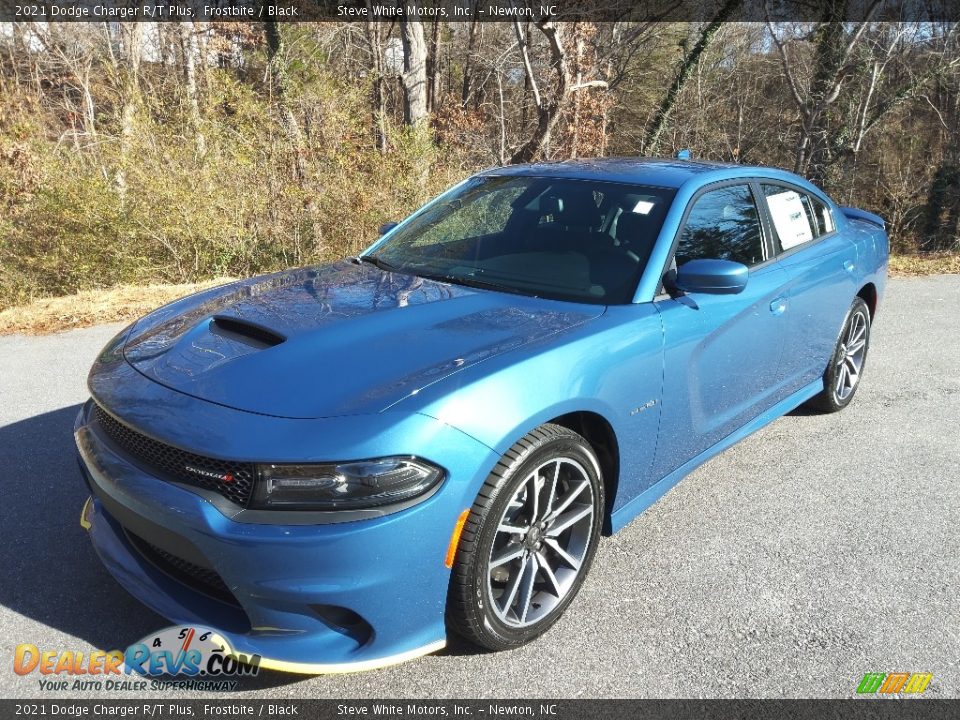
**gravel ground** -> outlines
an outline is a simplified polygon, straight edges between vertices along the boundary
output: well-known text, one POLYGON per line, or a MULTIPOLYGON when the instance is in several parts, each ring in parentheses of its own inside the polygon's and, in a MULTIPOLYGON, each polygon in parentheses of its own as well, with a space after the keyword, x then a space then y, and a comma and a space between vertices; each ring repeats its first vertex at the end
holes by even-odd
MULTIPOLYGON (((960 301, 960 276, 892 280, 878 317, 864 381, 853 404, 840 414, 819 417, 798 411, 779 420, 700 468, 634 523, 601 544, 591 576, 564 619, 536 643, 509 653, 479 654, 463 644, 398 667, 360 674, 306 678, 269 673, 241 684, 238 696, 290 697, 849 697, 865 672, 934 672, 926 697, 960 697, 960 552, 958 471, 960 467, 960 336, 956 314, 960 301)), ((85 495, 75 464, 70 427, 79 404, 86 398, 84 376, 95 355, 117 328, 115 324, 44 337, 0 336, 0 459, 6 492, 0 507, 0 697, 43 696, 36 675, 21 678, 12 672, 13 647, 24 641, 49 649, 89 650, 124 646, 167 624, 128 596, 102 569, 76 520, 85 495)))

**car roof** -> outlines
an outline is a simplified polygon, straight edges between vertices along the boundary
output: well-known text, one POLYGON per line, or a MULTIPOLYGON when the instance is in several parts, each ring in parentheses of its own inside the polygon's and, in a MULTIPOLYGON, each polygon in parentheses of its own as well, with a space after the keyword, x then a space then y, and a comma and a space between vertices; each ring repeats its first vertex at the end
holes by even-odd
POLYGON ((605 157, 524 164, 493 168, 479 174, 484 175, 547 177, 557 177, 637 184, 671 188, 678 188, 697 176, 724 170, 727 177, 750 176, 769 173, 770 169, 729 163, 693 160, 631 157, 605 157))

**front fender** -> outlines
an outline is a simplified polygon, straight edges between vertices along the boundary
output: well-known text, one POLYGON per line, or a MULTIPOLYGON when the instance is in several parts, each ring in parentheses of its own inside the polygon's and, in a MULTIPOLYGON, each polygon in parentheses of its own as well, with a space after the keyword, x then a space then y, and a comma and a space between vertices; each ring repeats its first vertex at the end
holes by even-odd
POLYGON ((550 341, 535 343, 522 351, 491 359, 445 380, 401 404, 454 427, 501 454, 531 430, 562 415, 577 412, 592 412, 604 418, 614 431, 620 451, 620 477, 607 479, 608 484, 617 488, 614 510, 651 483, 648 474, 657 445, 663 374, 663 334, 659 314, 652 303, 611 307, 602 317, 550 341))

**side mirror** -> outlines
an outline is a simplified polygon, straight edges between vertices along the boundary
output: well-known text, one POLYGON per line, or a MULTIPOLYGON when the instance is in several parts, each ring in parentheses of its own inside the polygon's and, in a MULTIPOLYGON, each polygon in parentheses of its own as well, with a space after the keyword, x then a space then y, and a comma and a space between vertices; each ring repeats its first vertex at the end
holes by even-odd
POLYGON ((724 294, 736 294, 742 292, 746 287, 749 271, 746 266, 738 262, 716 259, 697 259, 688 262, 678 268, 674 284, 679 289, 689 293, 724 294))
POLYGON ((398 226, 399 223, 391 221, 383 224, 380 226, 378 231, 380 236, 382 236, 386 234, 398 226))

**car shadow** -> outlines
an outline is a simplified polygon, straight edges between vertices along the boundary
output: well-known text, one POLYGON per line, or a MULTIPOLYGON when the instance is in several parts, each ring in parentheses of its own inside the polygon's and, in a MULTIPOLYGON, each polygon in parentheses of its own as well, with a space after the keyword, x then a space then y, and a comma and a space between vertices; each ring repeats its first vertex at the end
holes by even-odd
MULTIPOLYGON (((130 597, 103 567, 79 523, 80 511, 88 493, 78 469, 72 430, 80 405, 74 405, 0 427, 0 465, 4 470, 4 496, 0 506, 0 521, 5 541, 0 547, 0 604, 19 615, 86 642, 99 649, 122 649, 171 623, 130 597)), ((237 692, 295 683, 305 677, 265 671, 254 678, 240 678, 237 692)), ((15 643, 35 643, 43 649, 65 650, 71 647, 49 647, 50 639, 33 637, 23 632, 7 639, 15 643)))
POLYGON ((798 406, 786 414, 787 416, 794 417, 806 417, 819 415, 823 414, 823 412, 809 406, 809 405, 805 403, 798 406))
POLYGON ((450 656, 454 657, 463 656, 475 656, 487 653, 487 651, 480 647, 459 636, 456 632, 448 628, 447 633, 447 646, 437 654, 441 656, 450 656))

